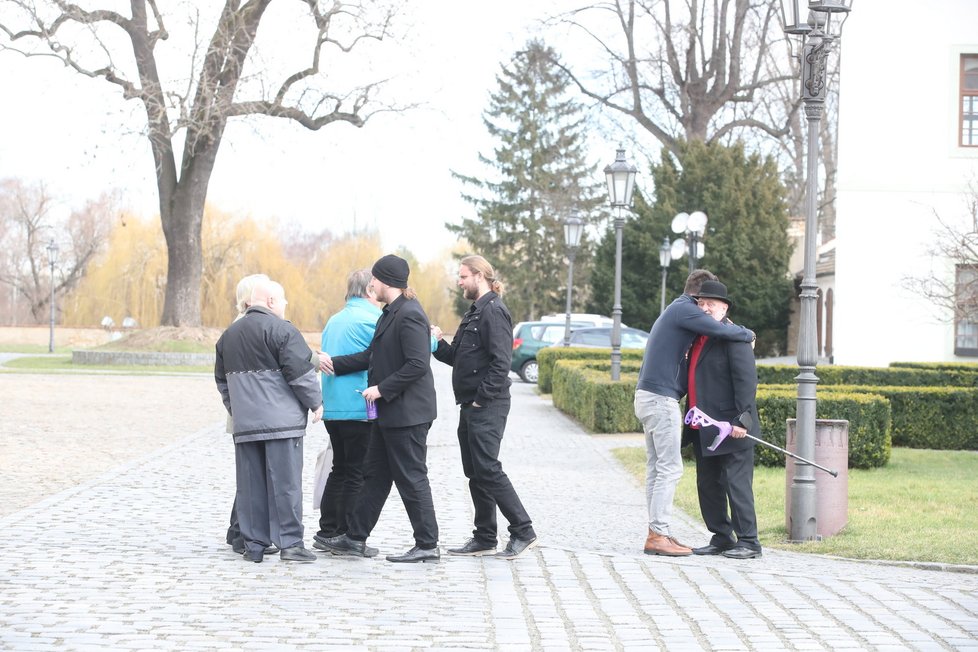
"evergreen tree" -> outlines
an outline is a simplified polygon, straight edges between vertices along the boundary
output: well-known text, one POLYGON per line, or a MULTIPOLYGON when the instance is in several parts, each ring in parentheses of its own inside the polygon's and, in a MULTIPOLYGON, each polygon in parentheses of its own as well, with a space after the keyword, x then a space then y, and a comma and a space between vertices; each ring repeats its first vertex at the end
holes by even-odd
MULTIPOLYGON (((788 272, 792 247, 787 234, 788 221, 783 188, 774 161, 755 155, 746 156, 742 144, 731 146, 696 141, 683 143, 679 157, 663 149, 661 163, 651 168, 656 200, 650 206, 637 191, 633 217, 626 222, 623 230, 622 283, 623 322, 638 328, 649 328, 660 312, 661 272, 658 252, 664 238, 675 239, 670 227, 673 216, 681 212, 705 211, 709 220, 703 241, 707 252, 698 265, 713 272, 728 286, 734 305, 729 317, 757 332, 756 354, 771 355, 785 352, 790 299, 794 288, 788 272)), ((615 231, 610 228, 596 250, 591 312, 607 312, 611 303, 605 297, 613 296, 615 231)), ((668 272, 666 305, 681 293, 688 271, 688 258, 671 261, 668 272)))
MULTIPOLYGON (((471 190, 462 196, 476 207, 477 216, 446 227, 468 241, 473 252, 483 255, 497 267, 507 286, 506 301, 516 322, 564 310, 567 262, 562 220, 573 215, 593 224, 601 202, 597 171, 587 163, 584 147, 584 115, 581 106, 568 97, 568 78, 551 63, 556 53, 539 41, 530 41, 525 49, 517 53, 497 77, 498 89, 490 97, 490 108, 482 115, 488 132, 498 142, 492 159, 480 154, 479 160, 494 171, 494 180, 454 174, 471 190)), ((592 251, 585 232, 575 263, 575 287, 585 287, 592 251)), ((583 303, 584 297, 575 291, 575 299, 583 303)))

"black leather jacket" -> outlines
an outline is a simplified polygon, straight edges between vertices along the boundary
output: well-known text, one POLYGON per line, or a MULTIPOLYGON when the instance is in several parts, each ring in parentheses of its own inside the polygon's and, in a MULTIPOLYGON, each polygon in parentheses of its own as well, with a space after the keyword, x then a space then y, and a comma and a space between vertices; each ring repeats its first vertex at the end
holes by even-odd
POLYGON ((513 348, 513 328, 510 313, 500 297, 495 292, 489 291, 477 300, 464 315, 451 344, 441 340, 433 353, 435 358, 453 367, 453 388, 457 404, 477 403, 484 407, 495 399, 509 398, 511 381, 509 377, 513 348))

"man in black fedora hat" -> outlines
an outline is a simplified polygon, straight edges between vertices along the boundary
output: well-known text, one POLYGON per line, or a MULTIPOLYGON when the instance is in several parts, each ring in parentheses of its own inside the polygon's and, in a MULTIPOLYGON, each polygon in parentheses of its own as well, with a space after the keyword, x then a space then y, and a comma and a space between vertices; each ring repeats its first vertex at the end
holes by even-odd
POLYGON ((672 302, 656 320, 651 329, 637 383, 634 401, 635 414, 642 424, 646 439, 647 460, 646 475, 646 490, 649 519, 644 552, 651 555, 686 556, 692 553, 691 548, 681 544, 670 534, 669 523, 675 491, 683 471, 681 454, 682 417, 678 400, 686 393, 686 357, 694 338, 699 334, 745 342, 752 342, 755 334, 742 326, 718 322, 712 319, 699 308, 693 295, 699 293, 704 282, 716 280, 716 276, 707 270, 699 269, 693 271, 687 278, 683 294, 672 302))
MULTIPOLYGON (((713 536, 707 545, 692 550, 697 555, 721 555, 737 559, 761 557, 752 487, 754 452, 754 441, 744 435, 760 436, 756 402, 757 372, 751 344, 700 335, 695 338, 689 354, 687 409, 698 408, 714 420, 730 422, 732 429, 731 434, 710 450, 719 431, 715 426, 687 424, 684 429, 684 441, 692 441, 697 470, 697 490, 702 518, 713 536)), ((717 322, 729 323, 726 317, 731 305, 726 286, 718 281, 706 281, 695 296, 699 308, 717 322)))

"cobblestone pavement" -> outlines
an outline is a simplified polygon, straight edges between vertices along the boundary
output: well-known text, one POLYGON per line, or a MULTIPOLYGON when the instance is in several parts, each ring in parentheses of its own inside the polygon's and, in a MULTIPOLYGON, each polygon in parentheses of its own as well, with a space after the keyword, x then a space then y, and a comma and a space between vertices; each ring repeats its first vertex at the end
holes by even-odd
MULTIPOLYGON (((646 519, 642 489, 612 460, 609 450, 617 441, 589 436, 526 385, 516 382, 512 412, 502 454, 503 463, 534 520, 542 544, 514 562, 485 558, 442 558, 441 564, 401 565, 384 562, 383 556, 412 546, 408 522, 395 491, 369 543, 381 548, 381 557, 369 560, 320 556, 315 564, 291 565, 271 556, 262 564, 246 563, 222 541, 233 493, 233 452, 221 421, 182 440, 5 517, 0 522, 6 546, 0 561, 0 650, 295 650, 978 650, 978 574, 860 563, 768 550, 761 559, 745 561, 694 557, 671 559, 642 555, 646 519)), ((459 464, 447 367, 436 365, 441 414, 429 437, 429 465, 443 548, 463 542, 470 534, 471 509, 459 464)), ((315 456, 327 439, 319 424, 310 428, 305 444, 306 541, 309 546, 319 513, 308 506, 315 456)), ((681 515, 676 538, 698 545, 707 534, 697 522, 681 515)), ((155 425, 143 423, 149 437, 155 425)))

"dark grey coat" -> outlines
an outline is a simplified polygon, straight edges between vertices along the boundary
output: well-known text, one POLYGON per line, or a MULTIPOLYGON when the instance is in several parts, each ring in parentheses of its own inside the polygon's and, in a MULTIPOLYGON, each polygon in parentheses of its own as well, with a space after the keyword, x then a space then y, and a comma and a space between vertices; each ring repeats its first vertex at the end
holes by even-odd
POLYGON ((311 361, 312 352, 299 331, 289 322, 278 317, 266 308, 254 306, 248 309, 243 318, 236 321, 223 333, 216 346, 215 379, 226 408, 232 417, 234 443, 239 443, 300 437, 304 436, 309 411, 322 405, 321 391, 315 368, 311 361))

